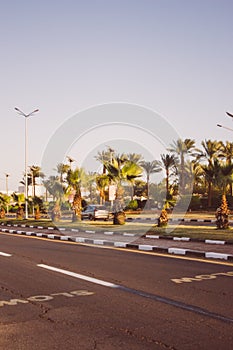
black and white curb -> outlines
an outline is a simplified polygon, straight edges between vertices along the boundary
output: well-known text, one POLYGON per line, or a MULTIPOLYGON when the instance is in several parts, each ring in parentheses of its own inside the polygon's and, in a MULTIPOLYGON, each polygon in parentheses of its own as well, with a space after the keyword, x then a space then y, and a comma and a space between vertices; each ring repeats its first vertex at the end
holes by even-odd
POLYGON ((149 234, 145 236, 145 238, 150 239, 161 239, 177 241, 194 242, 199 243, 223 245, 228 245, 233 244, 233 240, 231 240, 225 241, 221 240, 203 239, 186 237, 168 236, 150 235, 149 234))
POLYGON ((76 237, 59 235, 51 234, 46 234, 42 232, 33 232, 21 230, 8 229, 2 228, 0 231, 15 234, 44 238, 49 239, 65 241, 69 241, 79 243, 98 245, 115 247, 125 249, 123 248, 129 249, 143 251, 167 254, 182 255, 193 257, 219 259, 233 261, 233 255, 213 252, 207 252, 188 249, 177 248, 173 247, 166 248, 158 247, 153 245, 137 244, 122 242, 116 242, 98 239, 92 239, 81 237, 76 237))
MULTIPOLYGON (((107 236, 118 235, 128 237, 133 237, 142 236, 139 234, 125 232, 101 231, 89 230, 69 229, 62 227, 54 227, 38 226, 19 224, 13 224, 15 225, 1 223, 2 226, 12 227, 31 228, 61 231, 63 232, 67 231, 70 232, 78 233, 99 234, 103 234, 107 236)), ((164 236, 148 234, 144 236, 143 237, 143 238, 150 239, 154 239, 179 241, 188 242, 192 242, 209 244, 218 245, 229 245, 233 244, 233 240, 224 241, 224 240, 201 239, 199 238, 192 238, 185 236, 186 237, 170 236, 164 236)), ((7 232, 6 229, 0 229, 0 231, 5 232, 7 232)))

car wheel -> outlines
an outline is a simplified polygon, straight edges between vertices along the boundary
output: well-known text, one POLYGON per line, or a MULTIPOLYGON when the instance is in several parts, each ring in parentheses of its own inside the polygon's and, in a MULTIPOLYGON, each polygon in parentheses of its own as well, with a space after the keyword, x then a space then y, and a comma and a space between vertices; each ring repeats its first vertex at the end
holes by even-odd
POLYGON ((89 218, 90 221, 94 220, 93 214, 92 216, 90 213, 89 218))

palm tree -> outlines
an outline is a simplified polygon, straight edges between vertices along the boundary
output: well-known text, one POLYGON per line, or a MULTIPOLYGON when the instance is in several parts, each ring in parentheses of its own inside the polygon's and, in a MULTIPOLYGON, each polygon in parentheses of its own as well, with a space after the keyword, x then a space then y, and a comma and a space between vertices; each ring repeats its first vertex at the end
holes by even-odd
POLYGON ((61 216, 61 204, 64 199, 65 193, 65 189, 64 185, 60 182, 60 178, 56 176, 50 176, 48 179, 43 181, 43 183, 47 191, 53 196, 53 201, 54 199, 55 203, 54 207, 52 211, 52 220, 57 221, 59 221, 61 216))
POLYGON ((128 160, 134 163, 139 164, 140 164, 141 161, 143 161, 143 156, 140 154, 133 153, 129 153, 126 155, 128 160))
POLYGON ((181 139, 176 140, 178 141, 173 141, 173 142, 170 148, 168 148, 168 151, 173 153, 174 154, 179 157, 179 176, 180 194, 184 194, 185 188, 185 157, 189 155, 194 156, 195 146, 195 141, 190 139, 185 139, 184 141, 181 139))
POLYGON ((42 178, 42 180, 45 176, 43 172, 42 172, 40 167, 34 165, 30 167, 31 175, 32 182, 31 180, 32 186, 32 196, 35 197, 35 190, 36 182, 36 178, 42 178))
MULTIPOLYGON (((129 153, 126 155, 128 160, 133 163, 140 165, 140 162, 144 161, 143 160, 143 156, 140 154, 133 153, 129 153)), ((133 200, 134 193, 135 179, 131 180, 131 200, 133 200)))
POLYGON ((98 151, 97 156, 94 158, 98 161, 103 164, 103 168, 102 173, 105 174, 106 174, 106 168, 105 163, 107 162, 111 162, 112 159, 114 155, 115 151, 109 147, 108 146, 108 150, 106 151, 98 151))
POLYGON ((96 179, 96 173, 94 172, 89 172, 86 174, 85 185, 85 186, 89 192, 90 200, 92 203, 94 195, 96 191, 95 181, 96 179))
POLYGON ((108 185, 109 187, 110 179, 109 181, 109 176, 106 174, 96 175, 96 182, 97 188, 99 192, 100 196, 100 204, 104 204, 105 202, 105 190, 108 185))
POLYGON ((66 164, 60 163, 58 164, 56 169, 58 174, 59 174, 59 178, 61 184, 62 183, 64 182, 64 175, 66 175, 70 168, 70 166, 66 164))
POLYGON ((146 174, 147 192, 147 198, 149 202, 149 193, 150 177, 152 174, 157 173, 161 171, 161 167, 160 166, 159 161, 155 160, 151 161, 144 161, 140 162, 141 167, 143 168, 146 174))
POLYGON ((232 182, 233 164, 229 164, 226 162, 222 162, 215 158, 213 166, 214 170, 214 184, 216 184, 220 189, 221 187, 222 195, 226 195, 228 186, 230 189, 230 184, 231 186, 232 182))
POLYGON ((69 169, 68 171, 66 180, 68 185, 67 192, 69 191, 73 191, 74 192, 73 201, 73 211, 74 209, 73 218, 73 222, 81 220, 82 201, 81 190, 81 184, 84 179, 85 175, 84 169, 80 168, 73 169, 75 170, 69 169))
POLYGON ((201 162, 203 161, 206 163, 203 165, 200 163, 205 174, 205 177, 207 181, 208 187, 208 207, 211 207, 212 201, 212 187, 214 180, 216 169, 217 169, 214 164, 215 161, 221 153, 222 149, 222 142, 207 140, 201 142, 202 148, 203 146, 203 152, 202 150, 198 150, 197 156, 196 160, 201 162))
POLYGON ((166 179, 166 197, 168 200, 169 194, 169 190, 170 186, 169 181, 170 177, 173 175, 177 165, 178 160, 176 156, 173 154, 161 154, 161 161, 157 164, 159 164, 161 168, 165 170, 166 176, 165 181, 166 179))
MULTIPOLYGON (((232 164, 233 152, 233 143, 228 141, 226 141, 226 144, 222 144, 222 154, 219 156, 225 158, 226 162, 226 164, 230 165, 232 164)), ((230 187, 230 192, 232 196, 233 194, 233 187, 231 182, 230 187)))
POLYGON ((123 195, 124 191, 123 186, 123 182, 130 182, 142 175, 142 168, 138 165, 126 159, 128 158, 124 155, 117 156, 112 158, 111 162, 106 162, 105 165, 108 172, 108 176, 110 180, 110 182, 116 185, 116 199, 114 203, 114 224, 124 224, 123 206, 123 195))

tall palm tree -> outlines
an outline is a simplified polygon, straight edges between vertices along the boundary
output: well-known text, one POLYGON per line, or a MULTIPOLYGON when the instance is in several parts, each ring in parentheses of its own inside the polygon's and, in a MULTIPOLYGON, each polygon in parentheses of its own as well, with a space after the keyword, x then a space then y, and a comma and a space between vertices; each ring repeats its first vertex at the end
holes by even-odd
MULTIPOLYGON (((140 162, 144 161, 143 160, 143 156, 141 154, 133 153, 129 153, 126 155, 128 160, 133 163, 140 165, 140 162)), ((135 179, 132 179, 130 183, 131 185, 131 200, 133 200, 134 193, 135 179)))
POLYGON ((58 164, 56 169, 58 174, 59 174, 59 178, 61 184, 62 183, 64 182, 64 175, 67 175, 68 170, 69 172, 70 166, 67 164, 60 163, 58 164))
POLYGON ((73 221, 77 221, 81 220, 82 201, 81 190, 81 184, 85 176, 85 174, 84 169, 80 168, 73 169, 75 170, 69 169, 68 171, 66 180, 68 185, 67 191, 72 191, 74 192, 73 201, 73 211, 74 209, 73 217, 73 221))
POLYGON ((133 153, 130 153, 126 154, 127 159, 132 162, 138 164, 142 161, 143 161, 143 156, 141 154, 133 153))
POLYGON ((41 171, 41 167, 34 165, 30 167, 31 174, 32 192, 32 196, 34 199, 35 195, 35 189, 37 184, 36 183, 36 179, 38 178, 42 178, 42 180, 45 176, 43 172, 41 171))
POLYGON ((94 158, 98 161, 103 165, 103 168, 102 173, 105 174, 106 174, 106 168, 105 163, 107 162, 111 162, 112 159, 114 155, 115 151, 109 147, 108 146, 108 150, 106 151, 98 151, 97 156, 94 158))
MULTIPOLYGON (((222 154, 219 156, 225 158, 226 162, 226 164, 230 165, 232 164, 233 152, 233 142, 226 141, 225 145, 223 142, 222 147, 222 154)), ((231 182, 230 187, 230 192, 232 196, 233 194, 233 186, 231 182)))
POLYGON ((101 174, 96 176, 96 182, 97 188, 99 192, 100 196, 100 204, 104 204, 105 202, 105 190, 108 185, 109 187, 110 180, 108 175, 106 174, 101 174))
POLYGON ((96 185, 95 187, 96 179, 96 173, 94 172, 89 172, 86 174, 85 185, 86 188, 89 192, 90 200, 92 203, 94 195, 96 191, 96 185))
POLYGON ((178 160, 178 158, 173 154, 161 154, 161 161, 158 163, 161 168, 165 170, 166 176, 165 180, 166 182, 166 196, 167 200, 169 196, 169 186, 170 188, 169 180, 172 175, 174 175, 174 170, 175 172, 178 160))
POLYGON ((170 148, 168 148, 168 151, 171 152, 176 155, 179 159, 179 178, 180 194, 183 194, 185 191, 185 164, 186 156, 191 155, 189 156, 194 156, 195 148, 195 141, 191 139, 185 139, 184 141, 181 139, 176 140, 178 141, 173 141, 170 148))
POLYGON ((147 198, 149 201, 149 192, 150 178, 152 174, 157 173, 161 171, 161 167, 160 166, 159 161, 155 160, 151 161, 144 161, 140 162, 141 167, 143 168, 146 174, 147 192, 147 198))
POLYGON ((221 153, 222 149, 222 142, 216 141, 217 140, 212 141, 209 139, 210 140, 205 140, 201 142, 201 144, 203 148, 203 150, 198 150, 197 156, 196 160, 199 161, 201 165, 205 174, 205 177, 207 181, 208 187, 207 194, 208 192, 208 207, 211 207, 212 201, 212 188, 214 180, 216 169, 217 169, 214 164, 215 161, 221 153), (201 164, 203 162, 205 164, 201 164))

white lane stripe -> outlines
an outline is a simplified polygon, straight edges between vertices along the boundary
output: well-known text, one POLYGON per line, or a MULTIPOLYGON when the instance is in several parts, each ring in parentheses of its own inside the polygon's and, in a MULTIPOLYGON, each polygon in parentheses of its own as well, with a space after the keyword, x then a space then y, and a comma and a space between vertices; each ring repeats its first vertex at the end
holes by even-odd
POLYGON ((1 252, 0 251, 0 255, 2 256, 9 257, 13 255, 7 253, 1 252))
POLYGON ((87 276, 79 274, 62 269, 43 264, 38 264, 37 266, 42 268, 56 272, 57 272, 73 277, 87 281, 93 283, 101 285, 112 288, 119 288, 119 285, 118 285, 101 280, 87 276))

